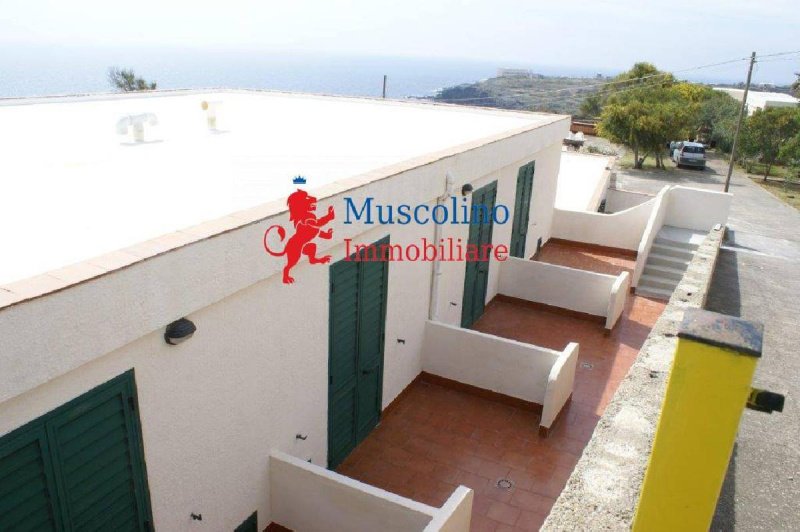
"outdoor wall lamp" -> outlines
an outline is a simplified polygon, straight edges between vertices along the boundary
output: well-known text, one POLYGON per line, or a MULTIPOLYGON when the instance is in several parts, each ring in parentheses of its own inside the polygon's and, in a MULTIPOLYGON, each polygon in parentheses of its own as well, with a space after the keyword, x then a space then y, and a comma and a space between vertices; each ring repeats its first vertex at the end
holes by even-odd
POLYGON ((461 190, 462 196, 466 196, 471 193, 472 193, 473 189, 473 187, 471 184, 467 183, 468 184, 463 185, 461 190))
POLYGON ((177 345, 192 337, 196 329, 195 323, 185 318, 182 318, 169 324, 166 328, 164 338, 167 343, 171 345, 177 345))

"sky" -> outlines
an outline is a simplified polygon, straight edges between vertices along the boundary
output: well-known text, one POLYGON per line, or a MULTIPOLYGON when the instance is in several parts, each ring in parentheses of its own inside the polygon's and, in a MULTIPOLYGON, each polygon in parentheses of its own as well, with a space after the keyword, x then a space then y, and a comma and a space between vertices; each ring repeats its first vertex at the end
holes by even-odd
MULTIPOLYGON (((763 54, 800 50, 800 13, 795 0, 745 1, 740 0, 668 1, 596 0, 592 1, 478 0, 266 0, 256 1, 234 0, 142 0, 110 2, 106 0, 0 0, 0 45, 8 52, 11 46, 79 46, 100 48, 115 46, 180 47, 203 49, 241 49, 271 52, 294 52, 467 59, 496 62, 498 66, 548 66, 611 73, 624 70, 637 61, 648 60, 662 69, 674 71, 749 56, 751 50, 763 54)), ((755 82, 790 83, 800 68, 800 54, 771 58, 756 65, 755 82)), ((747 69, 744 61, 730 65, 687 72, 685 78, 704 80, 743 80, 747 69)))

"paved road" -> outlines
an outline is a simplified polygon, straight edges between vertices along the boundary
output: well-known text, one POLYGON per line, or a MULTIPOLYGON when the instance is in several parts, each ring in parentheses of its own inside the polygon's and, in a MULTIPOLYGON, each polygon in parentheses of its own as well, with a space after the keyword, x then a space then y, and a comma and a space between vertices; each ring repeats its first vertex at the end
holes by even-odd
MULTIPOLYGON (((733 202, 728 223, 728 233, 719 257, 707 304, 707 309, 765 323, 765 343, 754 381, 756 386, 786 394, 785 412, 770 415, 746 410, 741 423, 736 445, 711 530, 800 530, 800 369, 800 212, 782 202, 738 171, 732 181, 733 202)), ((617 188, 655 193, 668 183, 721 190, 727 166, 723 160, 712 160, 707 171, 680 170, 661 172, 619 171, 617 188)))

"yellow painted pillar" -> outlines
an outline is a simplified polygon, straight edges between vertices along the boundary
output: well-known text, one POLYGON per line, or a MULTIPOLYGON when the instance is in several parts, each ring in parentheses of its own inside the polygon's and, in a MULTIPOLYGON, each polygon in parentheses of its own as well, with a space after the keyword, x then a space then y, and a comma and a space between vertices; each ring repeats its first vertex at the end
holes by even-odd
POLYGON ((654 443, 633 524, 633 531, 707 531, 712 520, 733 447, 740 418, 751 394, 751 382, 762 347, 763 325, 703 310, 688 310, 679 331, 677 345, 654 443))

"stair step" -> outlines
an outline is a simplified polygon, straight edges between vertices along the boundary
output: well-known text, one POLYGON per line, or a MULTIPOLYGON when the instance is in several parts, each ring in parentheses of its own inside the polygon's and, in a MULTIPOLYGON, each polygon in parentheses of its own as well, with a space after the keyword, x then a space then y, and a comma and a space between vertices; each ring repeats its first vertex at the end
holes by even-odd
POLYGON ((672 279, 649 275, 643 275, 640 279, 639 286, 645 286, 649 288, 655 288, 668 290, 672 292, 681 280, 677 279, 672 279))
POLYGON ((679 258, 674 256, 662 255, 658 253, 650 253, 647 259, 646 265, 653 265, 664 266, 672 268, 685 270, 689 264, 689 260, 679 258))
POLYGON ((649 260, 645 266, 643 272, 644 275, 648 275, 678 280, 682 278, 687 268, 676 268, 654 264, 651 264, 649 260))
POLYGON ((678 247, 655 243, 651 248, 651 253, 656 253, 662 255, 667 255, 689 260, 691 260, 693 256, 693 252, 690 250, 682 247, 678 247))
POLYGON ((655 288, 644 286, 638 286, 636 289, 636 294, 641 296, 654 298, 657 299, 669 300, 673 292, 672 290, 667 290, 655 288))
POLYGON ((670 247, 681 248, 692 251, 692 252, 698 249, 699 245, 688 242, 675 240, 660 236, 657 235, 654 243, 660 245, 668 246, 670 247))

